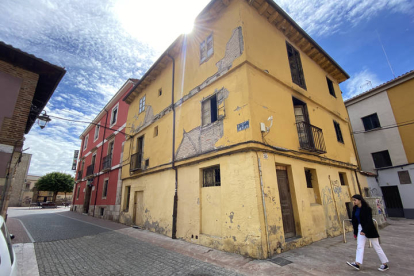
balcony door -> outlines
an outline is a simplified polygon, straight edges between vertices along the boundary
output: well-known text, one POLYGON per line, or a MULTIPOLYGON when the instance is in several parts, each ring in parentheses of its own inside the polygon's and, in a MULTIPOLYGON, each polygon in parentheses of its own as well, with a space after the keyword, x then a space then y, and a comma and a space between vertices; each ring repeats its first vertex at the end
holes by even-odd
POLYGON ((311 132, 309 118, 306 103, 303 102, 295 98, 293 98, 294 110, 295 118, 298 134, 300 144, 302 148, 308 148, 312 149, 314 147, 313 144, 312 134, 311 132))

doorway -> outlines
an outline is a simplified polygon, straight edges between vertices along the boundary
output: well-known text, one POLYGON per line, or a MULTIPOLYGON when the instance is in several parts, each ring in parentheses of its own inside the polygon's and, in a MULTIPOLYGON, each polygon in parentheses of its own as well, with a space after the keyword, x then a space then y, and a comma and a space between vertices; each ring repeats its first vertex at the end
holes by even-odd
POLYGON ((87 183, 85 190, 85 197, 83 207, 83 213, 84 213, 88 214, 89 210, 91 194, 92 186, 90 182, 88 180, 87 183))
POLYGON ((285 239, 291 238, 296 236, 296 232, 294 214, 293 210, 291 194, 290 190, 287 170, 287 166, 276 166, 276 170, 279 193, 282 215, 283 224, 285 239))
POLYGON ((135 191, 134 202, 134 224, 142 227, 144 223, 143 216, 144 209, 143 198, 143 191, 137 191, 136 193, 135 191))
POLYGON ((388 216, 393 217, 404 217, 404 212, 402 202, 401 200, 399 191, 398 186, 386 186, 381 188, 387 210, 388 216))

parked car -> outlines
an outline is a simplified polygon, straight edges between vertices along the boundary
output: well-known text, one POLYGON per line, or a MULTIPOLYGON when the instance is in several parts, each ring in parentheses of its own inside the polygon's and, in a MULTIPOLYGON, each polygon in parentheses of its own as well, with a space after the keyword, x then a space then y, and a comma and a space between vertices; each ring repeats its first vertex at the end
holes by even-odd
POLYGON ((44 208, 57 208, 57 206, 54 202, 48 201, 40 203, 41 207, 44 208))
POLYGON ((9 276, 17 276, 17 265, 15 253, 12 246, 11 241, 11 236, 8 231, 4 220, 2 216, 0 216, 0 233, 1 231, 0 238, 0 275, 9 276))

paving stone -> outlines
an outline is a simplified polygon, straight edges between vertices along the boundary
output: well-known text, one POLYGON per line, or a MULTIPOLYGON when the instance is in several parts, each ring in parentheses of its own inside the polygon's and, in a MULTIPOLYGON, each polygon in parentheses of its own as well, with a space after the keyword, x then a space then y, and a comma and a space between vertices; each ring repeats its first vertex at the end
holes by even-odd
POLYGON ((195 276, 220 275, 242 275, 212 264, 203 262, 149 243, 144 242, 116 232, 111 231, 92 236, 63 240, 35 243, 35 249, 40 275, 100 275, 171 275, 191 275, 195 276))

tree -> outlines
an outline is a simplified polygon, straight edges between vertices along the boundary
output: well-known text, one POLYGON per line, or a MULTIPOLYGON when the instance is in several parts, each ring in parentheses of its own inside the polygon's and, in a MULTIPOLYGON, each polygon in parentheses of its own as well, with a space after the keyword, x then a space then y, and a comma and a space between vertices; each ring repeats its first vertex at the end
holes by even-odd
POLYGON ((53 172, 45 175, 40 178, 39 179, 36 184, 36 188, 40 191, 52 191, 53 193, 53 202, 56 202, 56 199, 58 192, 65 192, 65 194, 68 192, 72 192, 73 190, 74 183, 74 179, 71 175, 63 173, 57 172, 53 172))

